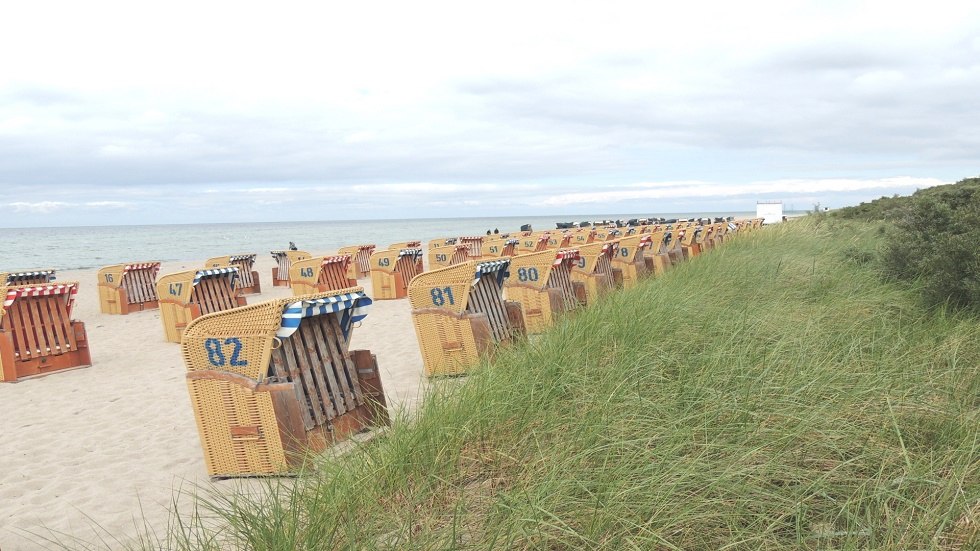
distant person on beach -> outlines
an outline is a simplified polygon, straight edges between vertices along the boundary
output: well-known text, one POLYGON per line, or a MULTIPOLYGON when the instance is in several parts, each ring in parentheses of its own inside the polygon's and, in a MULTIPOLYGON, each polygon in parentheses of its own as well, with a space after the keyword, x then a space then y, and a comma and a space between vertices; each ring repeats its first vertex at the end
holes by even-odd
POLYGON ((493 231, 494 234, 499 234, 499 229, 495 228, 493 231))
POLYGON ((488 236, 491 235, 491 230, 488 229, 486 232, 487 237, 488 236))
POLYGON ((294 242, 290 241, 289 244, 289 250, 292 251, 296 251, 298 250, 294 242))

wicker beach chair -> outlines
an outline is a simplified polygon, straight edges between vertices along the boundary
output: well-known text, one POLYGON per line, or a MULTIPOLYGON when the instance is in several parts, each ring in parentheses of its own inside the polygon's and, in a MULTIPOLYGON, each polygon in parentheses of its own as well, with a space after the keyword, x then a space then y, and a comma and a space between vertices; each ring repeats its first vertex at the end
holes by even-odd
POLYGON ((484 255, 484 259, 493 259, 514 256, 516 253, 516 249, 519 243, 518 239, 507 236, 502 236, 498 235, 487 237, 484 241, 483 247, 484 255))
POLYGON ((570 246, 579 247, 592 243, 597 240, 601 240, 597 236, 597 232, 595 228, 590 227, 588 228, 578 228, 572 231, 572 240, 570 246))
POLYGON ((510 276, 505 282, 504 287, 507 299, 520 302, 527 333, 540 333, 552 325, 556 317, 561 313, 573 310, 586 300, 585 284, 578 282, 574 282, 571 277, 572 265, 578 262, 579 254, 578 249, 562 249, 557 251, 551 250, 514 256, 511 260, 510 276))
POLYGON ((352 258, 348 268, 349 275, 355 280, 369 276, 371 269, 371 264, 370 259, 376 247, 374 244, 360 244, 340 248, 337 255, 348 255, 352 258))
POLYGON ((462 374, 479 361, 480 357, 491 352, 496 344, 507 344, 525 332, 519 304, 503 300, 502 285, 507 276, 510 259, 471 261, 422 273, 409 283, 409 298, 412 308, 412 316, 423 359, 425 376, 462 374))
POLYGON ((310 253, 303 251, 280 250, 270 252, 277 265, 272 268, 272 278, 274 287, 281 286, 290 286, 290 281, 289 276, 292 263, 308 259, 311 257, 310 253))
POLYGON ((354 262, 348 254, 329 256, 317 256, 307 259, 294 262, 290 269, 290 283, 292 288, 293 296, 300 296, 315 293, 335 292, 344 289, 356 286, 357 281, 349 266, 354 262))
POLYGON ((320 293, 266 302, 203 316, 189 324, 181 341, 189 393, 209 474, 215 477, 270 475, 297 471, 311 452, 316 453, 360 430, 388 424, 385 398, 376 359, 368 350, 348 350, 354 324, 365 317, 364 309, 372 303, 358 286, 338 293, 320 293))
POLYGON ((613 267, 621 270, 622 286, 627 289, 635 286, 640 278, 648 273, 644 257, 644 252, 650 245, 650 235, 638 234, 619 238, 619 247, 617 255, 612 259, 613 267))
POLYGON ((665 237, 665 249, 671 261, 672 266, 676 266, 685 259, 683 249, 681 244, 684 236, 687 231, 687 224, 679 223, 668 227, 665 237))
POLYGON ((398 299, 408 297, 408 284, 414 277, 423 272, 423 253, 421 248, 403 248, 375 252, 371 258, 372 267, 371 276, 374 300, 398 299))
POLYGON ((459 238, 460 244, 464 245, 468 248, 467 255, 467 259, 472 260, 479 260, 484 256, 483 245, 485 239, 484 236, 463 236, 459 238))
POLYGON ((41 285, 53 282, 55 279, 55 269, 44 269, 42 270, 35 270, 12 272, 0 272, 0 285, 5 285, 9 286, 18 285, 41 285))
POLYGON ((526 254, 548 250, 548 241, 550 236, 549 232, 546 231, 542 232, 533 232, 520 238, 517 250, 518 255, 526 254))
POLYGON ((204 315, 246 305, 246 298, 239 293, 237 286, 238 272, 237 267, 225 267, 207 270, 192 270, 163 275, 157 283, 157 292, 159 296, 161 319, 167 341, 179 343, 184 330, 190 322, 204 315))
POLYGON ((136 262, 127 264, 120 264, 103 267, 97 274, 97 278, 101 313, 126 315, 130 313, 159 308, 157 289, 155 281, 160 268, 160 262, 136 262))
POLYGON ((388 250, 394 249, 419 248, 421 248, 421 242, 417 240, 413 241, 409 241, 394 243, 388 246, 388 250))
POLYGON ((254 265, 257 255, 255 254, 246 253, 241 254, 211 258, 206 261, 204 265, 204 269, 211 269, 232 266, 239 268, 239 274, 238 289, 243 294, 257 294, 261 292, 261 286, 258 272, 254 270, 254 265))
POLYGON ((662 229, 653 229, 648 233, 640 234, 646 237, 646 241, 649 245, 644 252, 644 259, 648 273, 659 275, 665 273, 672 265, 669 255, 665 249, 666 230, 662 229))
POLYGON ((578 246, 579 257, 572 267, 571 276, 572 280, 584 284, 586 299, 584 304, 593 304, 602 295, 616 287, 617 280, 611 260, 618 254, 619 244, 618 240, 609 242, 597 242, 578 246))
POLYGON ((431 270, 439 268, 453 266, 471 260, 468 255, 469 253, 469 247, 462 244, 456 244, 454 245, 446 245, 433 249, 429 249, 429 269, 431 270))
POLYGON ((690 259, 697 256, 701 253, 701 245, 699 240, 703 230, 701 226, 695 224, 691 224, 686 229, 680 240, 681 247, 685 259, 690 259))
POLYGON ((21 378, 45 374, 60 370, 91 365, 91 360, 84 323, 72 319, 74 300, 78 287, 77 281, 56 284, 0 286, 0 378, 1 382, 11 382, 21 378))
POLYGON ((547 249, 561 249, 571 247, 572 237, 571 232, 558 231, 554 231, 549 233, 547 241, 547 249))

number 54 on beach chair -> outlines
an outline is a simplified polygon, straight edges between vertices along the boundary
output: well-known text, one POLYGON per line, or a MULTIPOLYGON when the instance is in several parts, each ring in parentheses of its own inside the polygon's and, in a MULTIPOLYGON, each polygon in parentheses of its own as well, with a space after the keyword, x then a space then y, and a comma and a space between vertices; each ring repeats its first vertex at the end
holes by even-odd
POLYGON ((487 261, 471 261, 426 272, 417 276, 410 282, 408 290, 413 322, 419 342, 424 364, 424 372, 428 376, 461 374, 478 362, 480 357, 490 353, 495 345, 509 343, 524 332, 520 307, 516 302, 504 301, 502 294, 502 285, 507 276, 510 259, 487 261))
POLYGON ((539 333, 550 327, 558 314, 576 309, 580 302, 586 302, 585 284, 578 282, 574 282, 571 277, 571 266, 579 260, 579 249, 564 249, 560 250, 545 250, 540 252, 518 255, 511 259, 510 276, 504 284, 507 299, 520 302, 527 333, 539 333))
POLYGON ((371 258, 372 267, 371 274, 374 300, 397 299, 408 297, 408 283, 424 270, 422 261, 423 253, 421 248, 402 248, 375 252, 371 258))
POLYGON ((163 275, 157 283, 157 289, 160 299, 161 319, 167 341, 179 343, 184 330, 191 321, 206 314, 246 305, 246 300, 237 289, 238 269, 233 266, 208 270, 193 270, 163 275))
POLYGON ((270 301, 204 316, 189 324, 181 341, 190 398, 209 475, 223 477, 286 473, 298 470, 309 455, 364 429, 388 424, 386 403, 375 356, 368 350, 348 350, 354 324, 364 318, 371 301, 359 287, 270 301))
POLYGON ((134 312, 158 308, 159 304, 155 280, 160 268, 160 262, 141 262, 135 263, 111 265, 100 269, 97 276, 101 312, 107 314, 117 314, 124 315, 134 312))
POLYGON ((60 370, 91 365, 91 361, 84 324, 71 319, 74 301, 78 286, 74 281, 59 284, 0 286, 0 372, 0 381, 9 382, 19 378, 45 374, 60 370))

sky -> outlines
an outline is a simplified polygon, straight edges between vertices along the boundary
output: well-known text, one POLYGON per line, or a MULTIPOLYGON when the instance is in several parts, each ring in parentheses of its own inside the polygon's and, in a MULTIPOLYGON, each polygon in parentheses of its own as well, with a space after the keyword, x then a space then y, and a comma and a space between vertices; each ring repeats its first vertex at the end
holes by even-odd
POLYGON ((481 216, 754 211, 756 200, 782 200, 787 208, 838 207, 980 175, 980 3, 879 1, 599 2, 255 2, 95 2, 6 2, 0 9, 0 227, 481 216))

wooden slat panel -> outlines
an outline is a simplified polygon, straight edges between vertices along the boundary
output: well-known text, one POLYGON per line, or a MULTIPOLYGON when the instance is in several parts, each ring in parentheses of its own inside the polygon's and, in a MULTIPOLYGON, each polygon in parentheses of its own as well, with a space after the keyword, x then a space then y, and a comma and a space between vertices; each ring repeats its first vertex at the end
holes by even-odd
POLYGON ((311 400, 315 400, 319 403, 325 414, 328 421, 334 419, 337 415, 332 394, 332 389, 324 376, 322 365, 316 351, 316 336, 313 334, 309 323, 302 323, 307 320, 302 320, 299 328, 289 339, 291 345, 295 350, 297 362, 304 373, 309 372, 316 388, 314 393, 310 393, 311 400))
POLYGON ((316 425, 313 419, 311 409, 308 404, 303 383, 299 380, 293 377, 285 363, 283 351, 281 347, 272 351, 270 364, 270 369, 279 380, 294 382, 295 395, 299 408, 305 430, 312 430, 316 425))
POLYGON ((343 390, 338 381, 337 370, 327 344, 328 337, 321 327, 321 318, 325 318, 329 315, 325 315, 302 320, 301 327, 305 324, 309 327, 310 333, 319 362, 319 366, 327 380, 331 390, 331 395, 338 414, 346 413, 348 408, 343 396, 343 390))

